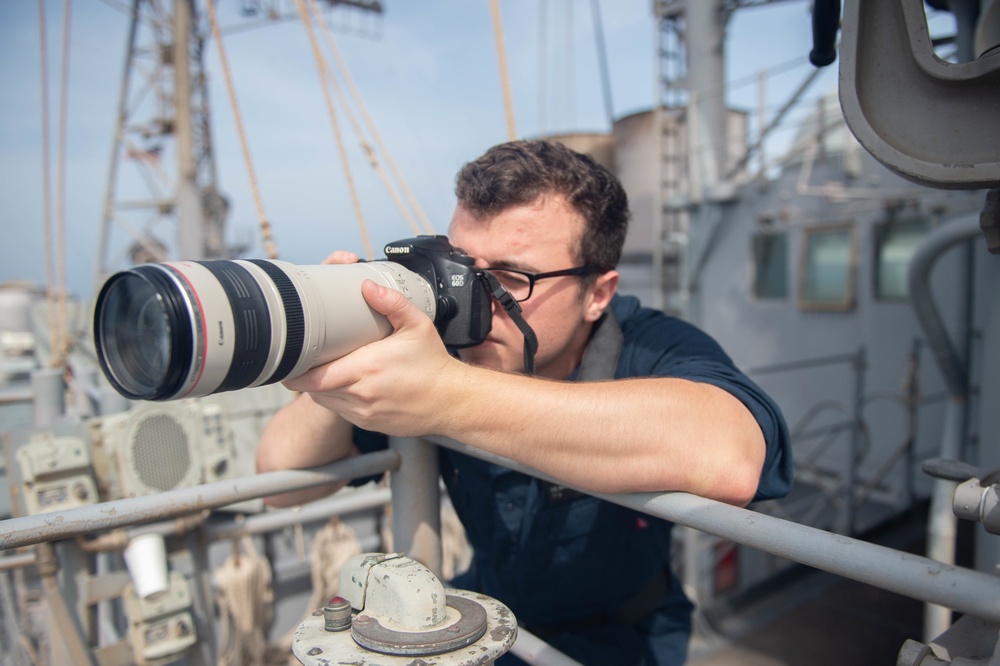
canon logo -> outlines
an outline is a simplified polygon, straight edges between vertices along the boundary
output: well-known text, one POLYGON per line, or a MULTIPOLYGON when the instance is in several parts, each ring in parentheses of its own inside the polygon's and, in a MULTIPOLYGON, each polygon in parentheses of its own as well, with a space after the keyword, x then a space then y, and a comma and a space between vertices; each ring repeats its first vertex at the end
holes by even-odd
POLYGON ((387 246, 385 249, 386 254, 408 254, 412 249, 408 246, 397 247, 393 246, 387 246))

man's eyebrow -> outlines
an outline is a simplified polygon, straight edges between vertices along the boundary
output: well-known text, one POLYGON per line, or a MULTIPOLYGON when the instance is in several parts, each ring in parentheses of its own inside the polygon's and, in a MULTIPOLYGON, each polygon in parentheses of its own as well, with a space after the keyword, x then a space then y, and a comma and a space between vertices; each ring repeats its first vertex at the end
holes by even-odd
POLYGON ((488 267, 495 268, 508 268, 533 273, 539 272, 536 267, 518 260, 501 260, 503 259, 492 262, 487 262, 488 267))

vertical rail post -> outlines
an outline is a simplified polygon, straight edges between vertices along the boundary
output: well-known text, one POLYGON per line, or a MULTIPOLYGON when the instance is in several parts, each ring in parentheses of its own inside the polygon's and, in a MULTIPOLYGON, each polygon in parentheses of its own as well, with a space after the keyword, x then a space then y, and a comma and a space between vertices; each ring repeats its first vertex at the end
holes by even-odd
POLYGON ((48 368, 33 371, 31 377, 31 383, 33 399, 33 422, 36 429, 48 429, 65 411, 65 387, 63 377, 63 368, 48 368))
POLYGON ((852 364, 854 372, 854 384, 852 410, 852 426, 846 473, 844 493, 844 507, 843 520, 841 532, 846 535, 853 535, 855 528, 855 489, 857 477, 858 456, 861 450, 861 442, 864 428, 863 417, 865 382, 865 374, 867 370, 866 349, 863 345, 858 351, 852 364))
POLYGON ((440 514, 440 493, 438 483, 438 450, 436 445, 420 439, 389 437, 389 449, 399 454, 400 464, 399 469, 391 474, 392 526, 395 550, 406 554, 430 569, 439 578, 442 574, 442 562, 440 514))

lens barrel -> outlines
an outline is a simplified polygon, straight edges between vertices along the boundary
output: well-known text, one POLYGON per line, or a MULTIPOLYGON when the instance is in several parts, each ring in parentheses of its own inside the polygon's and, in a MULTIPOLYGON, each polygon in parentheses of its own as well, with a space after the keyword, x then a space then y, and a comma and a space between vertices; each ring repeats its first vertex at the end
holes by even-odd
POLYGON ((204 395, 272 383, 291 378, 388 334, 392 329, 385 317, 371 310, 361 295, 360 286, 366 278, 403 293, 433 319, 435 315, 436 293, 424 279, 392 261, 330 266, 301 266, 279 261, 221 261, 146 264, 111 276, 98 295, 94 320, 94 338, 100 364, 111 385, 127 398, 141 400, 166 400, 204 395))

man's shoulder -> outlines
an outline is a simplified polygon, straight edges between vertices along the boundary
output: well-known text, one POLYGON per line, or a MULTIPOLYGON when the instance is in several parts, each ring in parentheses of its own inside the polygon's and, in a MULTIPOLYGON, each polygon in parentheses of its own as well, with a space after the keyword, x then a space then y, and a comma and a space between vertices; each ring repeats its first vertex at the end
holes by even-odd
POLYGON ((639 346, 648 351, 653 350, 665 351, 674 350, 687 354, 706 355, 728 360, 723 350, 712 337, 696 326, 682 319, 652 308, 643 306, 639 299, 633 296, 615 295, 611 303, 611 309, 621 328, 625 346, 639 346))

